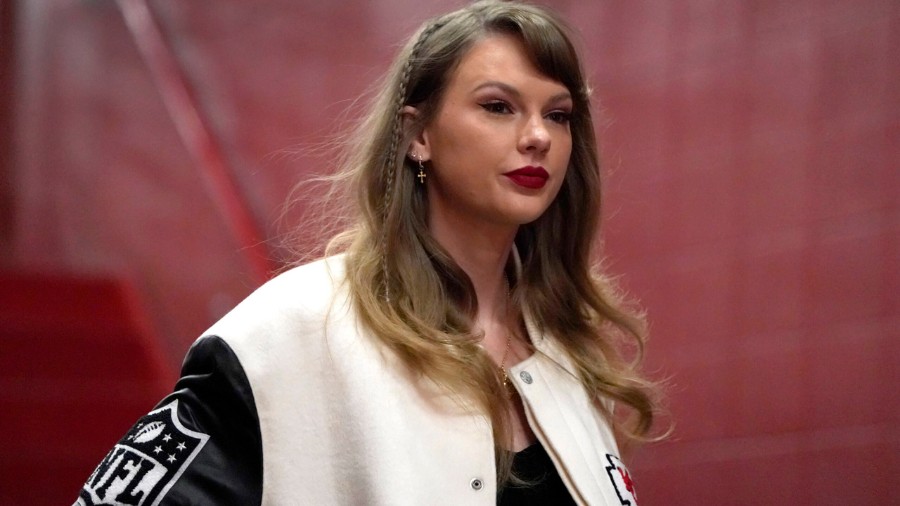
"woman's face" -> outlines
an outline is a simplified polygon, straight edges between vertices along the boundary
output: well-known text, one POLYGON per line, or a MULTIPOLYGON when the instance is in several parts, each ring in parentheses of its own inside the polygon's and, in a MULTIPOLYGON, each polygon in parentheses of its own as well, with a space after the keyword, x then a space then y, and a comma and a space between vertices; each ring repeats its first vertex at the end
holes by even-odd
POLYGON ((428 161, 426 180, 431 227, 497 225, 511 228, 534 221, 546 210, 558 193, 568 166, 572 143, 569 121, 573 105, 570 93, 564 85, 541 74, 530 61, 520 40, 513 35, 491 35, 476 43, 462 59, 450 78, 435 116, 413 143, 409 152, 428 161))

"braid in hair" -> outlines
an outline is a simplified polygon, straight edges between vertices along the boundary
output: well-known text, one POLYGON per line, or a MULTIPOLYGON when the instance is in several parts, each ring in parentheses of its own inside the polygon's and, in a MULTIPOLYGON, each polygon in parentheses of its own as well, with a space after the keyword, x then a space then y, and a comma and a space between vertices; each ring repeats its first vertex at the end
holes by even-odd
POLYGON ((385 192, 382 209, 382 231, 380 240, 382 252, 382 265, 385 301, 390 303, 390 295, 387 259, 387 227, 393 191, 395 171, 397 160, 399 145, 404 135, 403 131, 402 112, 406 103, 410 77, 412 73, 413 66, 424 43, 433 33, 446 23, 437 20, 422 31, 412 49, 403 69, 398 86, 395 104, 395 115, 385 169, 385 192))

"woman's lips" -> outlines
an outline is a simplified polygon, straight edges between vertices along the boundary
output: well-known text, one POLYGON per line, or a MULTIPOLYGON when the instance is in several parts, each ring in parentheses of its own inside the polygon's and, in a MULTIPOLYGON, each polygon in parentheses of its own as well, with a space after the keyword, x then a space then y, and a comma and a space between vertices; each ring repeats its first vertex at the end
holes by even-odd
POLYGON ((548 172, 542 167, 537 167, 527 166, 502 174, 520 186, 531 189, 540 189, 545 185, 549 177, 548 172))

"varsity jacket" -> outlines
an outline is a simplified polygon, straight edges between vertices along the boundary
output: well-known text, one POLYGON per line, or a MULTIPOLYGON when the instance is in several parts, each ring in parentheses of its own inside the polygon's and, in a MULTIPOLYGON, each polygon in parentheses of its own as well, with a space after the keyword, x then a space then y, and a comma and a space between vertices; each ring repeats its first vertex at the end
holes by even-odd
MULTIPOLYGON (((412 375, 392 353, 379 344, 357 318, 344 279, 344 259, 338 256, 295 268, 267 282, 202 335, 189 350, 176 388, 120 440, 86 482, 75 504, 356 505, 495 505, 497 491, 491 421, 427 381, 412 375)), ((612 431, 579 382, 569 360, 550 335, 544 335, 526 316, 526 328, 537 352, 508 371, 524 403, 528 423, 551 457, 576 503, 596 505, 635 505, 632 482, 619 457, 612 431)))

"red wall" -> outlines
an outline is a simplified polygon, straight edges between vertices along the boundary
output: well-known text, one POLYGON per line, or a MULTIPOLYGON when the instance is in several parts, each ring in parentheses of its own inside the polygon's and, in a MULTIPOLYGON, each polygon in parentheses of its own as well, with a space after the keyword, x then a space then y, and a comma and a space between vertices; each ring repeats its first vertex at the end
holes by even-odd
MULTIPOLYGON (((607 176, 605 238, 611 266, 650 313, 653 335, 647 367, 670 380, 669 400, 677 426, 671 441, 644 449, 634 461, 641 504, 886 504, 898 496, 900 436, 897 365, 900 361, 900 77, 900 4, 890 0, 719 0, 612 2, 548 0, 582 32, 582 46, 595 84, 607 176)), ((1 26, 16 29, 0 37, 3 92, 0 125, 13 136, 1 144, 0 267, 124 279, 138 289, 161 345, 174 366, 197 334, 259 284, 259 255, 284 260, 277 218, 293 184, 332 166, 322 143, 346 121, 345 109, 380 75, 397 45, 422 19, 462 2, 377 1, 149 2, 152 26, 158 28, 162 46, 125 23, 122 12, 143 2, 50 1, 3 3, 1 26), (229 212, 220 170, 230 174, 250 216, 250 227, 235 231, 229 212), (246 247, 254 232, 268 243, 246 247)), ((311 229, 307 251, 322 242, 311 229)), ((293 227, 302 205, 285 220, 293 227)))
POLYGON ((597 49, 598 93, 613 123, 603 134, 610 177, 607 240, 615 269, 625 273, 627 286, 644 301, 654 325, 649 364, 671 378, 671 406, 678 427, 672 442, 644 452, 637 460, 643 504, 885 504, 900 496, 900 431, 897 366, 900 362, 900 137, 900 66, 895 62, 900 46, 900 5, 896 2, 786 1, 778 2, 685 2, 680 9, 670 2, 609 3, 582 17, 602 20, 586 41, 597 49))

